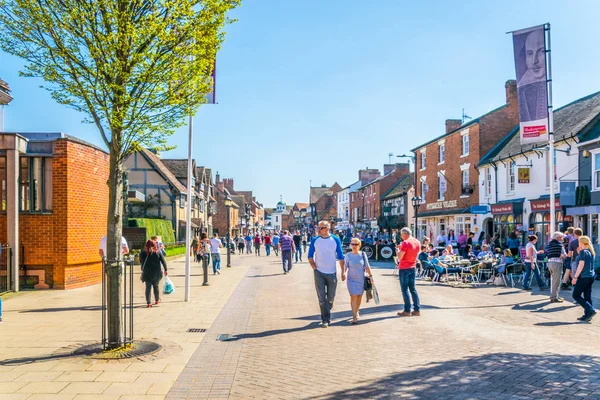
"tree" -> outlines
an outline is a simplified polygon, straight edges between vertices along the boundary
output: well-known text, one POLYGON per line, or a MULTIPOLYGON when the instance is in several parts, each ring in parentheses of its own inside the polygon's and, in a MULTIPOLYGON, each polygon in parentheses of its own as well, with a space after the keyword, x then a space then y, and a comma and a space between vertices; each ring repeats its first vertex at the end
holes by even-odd
POLYGON ((223 26, 231 21, 225 14, 239 4, 240 0, 0 0, 0 45, 3 50, 26 61, 22 76, 43 78, 44 86, 55 100, 85 114, 85 122, 94 123, 110 153, 109 186, 109 204, 107 228, 107 257, 111 262, 107 269, 108 285, 108 339, 110 348, 120 345, 120 313, 121 259, 120 240, 122 232, 124 158, 140 146, 166 149, 166 139, 183 123, 186 115, 193 114, 211 89, 211 78, 216 54, 224 38, 223 26))

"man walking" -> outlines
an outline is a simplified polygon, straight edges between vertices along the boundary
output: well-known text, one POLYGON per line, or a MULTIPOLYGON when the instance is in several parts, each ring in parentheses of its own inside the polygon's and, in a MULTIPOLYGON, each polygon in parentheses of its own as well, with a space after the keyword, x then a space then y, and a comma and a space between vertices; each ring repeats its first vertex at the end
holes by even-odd
POLYGON ((214 233, 213 237, 210 241, 213 272, 213 274, 220 274, 221 264, 220 252, 220 248, 223 247, 222 241, 219 238, 217 233, 214 233))
POLYGON ((252 252, 252 237, 249 231, 245 237, 246 245, 246 254, 251 254, 252 252))
POLYGON ((401 317, 412 316, 420 316, 420 304, 418 295, 415 287, 416 269, 416 260, 420 251, 420 242, 415 238, 411 236, 411 230, 405 227, 401 229, 401 236, 403 241, 397 248, 397 255, 399 262, 399 278, 404 304, 404 310, 396 314, 401 317), (411 297, 414 304, 414 310, 411 314, 411 297))
POLYGON ((566 256, 566 252, 563 245, 563 233, 558 231, 552 235, 552 239, 548 244, 546 248, 546 255, 548 259, 548 268, 551 278, 551 288, 550 301, 553 303, 562 302, 565 300, 559 296, 559 289, 561 282, 561 278, 563 270, 563 260, 566 256))
POLYGON ((337 285, 337 260, 340 264, 342 282, 346 279, 344 264, 344 255, 342 249, 342 244, 339 238, 330 234, 330 224, 326 221, 321 221, 318 225, 319 235, 312 239, 308 253, 308 260, 314 272, 315 287, 319 303, 321 315, 321 327, 326 328, 330 325, 331 313, 335 297, 337 285))
POLYGON ((261 242, 262 241, 261 237, 258 232, 257 232, 254 238, 255 255, 260 256, 260 252, 261 242))
POLYGON ((267 233, 264 237, 264 242, 266 254, 268 256, 270 256, 271 241, 271 237, 269 233, 267 233))
POLYGON ((295 247, 295 263, 298 263, 299 258, 301 263, 302 261, 302 246, 301 248, 302 237, 299 231, 296 231, 293 237, 293 239, 295 247))
POLYGON ((568 265, 564 275, 562 287, 564 291, 569 289, 569 278, 573 279, 578 266, 577 259, 579 254, 578 250, 579 244, 579 239, 583 234, 582 228, 575 228, 573 231, 573 237, 569 242, 567 255, 570 261, 570 265, 568 265))
POLYGON ((288 274, 292 268, 292 252, 295 252, 295 248, 293 240, 286 229, 279 239, 279 243, 278 245, 281 252, 283 266, 284 274, 288 274))
POLYGON ((277 257, 279 254, 279 243, 280 237, 279 235, 275 230, 274 235, 272 238, 273 249, 277 257))

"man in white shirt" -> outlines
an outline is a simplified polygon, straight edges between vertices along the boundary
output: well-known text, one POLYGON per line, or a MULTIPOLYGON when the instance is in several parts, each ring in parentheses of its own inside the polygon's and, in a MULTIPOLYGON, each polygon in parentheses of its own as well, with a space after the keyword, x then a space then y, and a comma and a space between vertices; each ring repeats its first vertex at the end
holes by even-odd
POLYGON ((213 274, 220 274, 221 264, 220 252, 220 248, 223 247, 222 241, 219 238, 217 233, 214 233, 213 237, 210 241, 211 250, 211 254, 213 270, 213 274))
POLYGON ((315 286, 317 293, 321 314, 321 327, 327 328, 330 323, 331 311, 336 294, 337 282, 337 260, 340 263, 342 282, 346 279, 344 264, 344 256, 340 239, 336 236, 330 234, 330 224, 326 221, 321 221, 318 225, 319 235, 312 239, 309 249, 308 256, 308 260, 314 271, 315 286))
POLYGON ((447 239, 444 231, 441 231, 437 238, 437 245, 440 247, 445 247, 446 245, 447 239))
MULTIPOLYGON (((104 258, 107 253, 107 237, 103 236, 100 242, 99 255, 104 258)), ((121 241, 122 255, 128 254, 129 252, 128 244, 125 238, 121 236, 121 241)))

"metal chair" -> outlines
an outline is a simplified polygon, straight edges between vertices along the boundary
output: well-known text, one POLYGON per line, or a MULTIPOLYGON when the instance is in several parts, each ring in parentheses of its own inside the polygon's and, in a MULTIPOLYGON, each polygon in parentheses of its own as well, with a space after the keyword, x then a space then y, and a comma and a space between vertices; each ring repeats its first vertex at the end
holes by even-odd
POLYGON ((494 270, 493 265, 491 262, 483 262, 483 261, 479 263, 478 274, 478 280, 481 281, 485 278, 484 274, 488 274, 490 276, 494 274, 494 270))
POLYGON ((522 281, 524 278, 526 267, 524 263, 516 263, 508 265, 507 264, 506 271, 506 278, 511 280, 511 285, 514 289, 515 285, 514 282, 514 278, 517 277, 519 278, 518 283, 522 281))

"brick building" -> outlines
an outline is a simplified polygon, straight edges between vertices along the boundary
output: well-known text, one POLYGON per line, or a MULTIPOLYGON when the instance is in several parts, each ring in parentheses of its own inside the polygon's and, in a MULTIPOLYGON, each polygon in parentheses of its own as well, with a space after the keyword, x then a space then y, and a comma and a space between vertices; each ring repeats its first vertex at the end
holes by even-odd
POLYGON ((384 175, 376 177, 379 173, 375 174, 369 169, 359 171, 359 181, 366 182, 354 192, 350 193, 351 222, 358 230, 371 233, 379 231, 378 219, 382 215, 381 206, 381 197, 386 193, 401 179, 406 175, 410 173, 409 164, 406 163, 384 164, 384 175))
POLYGON ((516 83, 513 79, 505 83, 505 104, 463 125, 460 120, 446 120, 446 132, 412 150, 415 154, 417 195, 424 199, 418 213, 418 238, 426 235, 432 237, 435 244, 435 238, 443 231, 454 229, 456 236, 462 231, 480 232, 482 221, 471 207, 479 205, 478 172, 475 168, 483 155, 487 153, 507 135, 519 123, 516 83))
POLYGON ((235 237, 239 232, 239 216, 240 210, 238 205, 233 200, 234 193, 232 193, 226 188, 225 183, 229 181, 228 179, 221 180, 218 171, 215 177, 215 213, 213 216, 213 231, 223 237, 224 237, 227 231, 227 212, 229 212, 229 224, 230 228, 229 232, 231 237, 235 237), (225 201, 227 197, 231 198, 232 203, 228 210, 225 204, 225 201))
MULTIPOLYGON (((70 289, 101 282, 101 260, 97 250, 100 240, 106 233, 108 205, 108 187, 109 155, 104 151, 92 145, 62 133, 0 133, 0 187, 8 189, 0 192, 0 243, 7 243, 12 247, 13 261, 12 270, 7 271, 11 281, 15 283, 15 276, 36 276, 54 289, 70 289), (24 256, 21 260, 20 245, 24 256)), ((0 280, 6 279, 7 272, 0 271, 0 280)), ((45 287, 38 283, 37 288, 45 287)))

